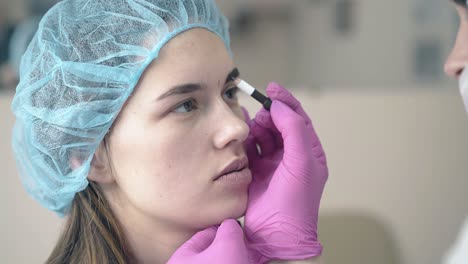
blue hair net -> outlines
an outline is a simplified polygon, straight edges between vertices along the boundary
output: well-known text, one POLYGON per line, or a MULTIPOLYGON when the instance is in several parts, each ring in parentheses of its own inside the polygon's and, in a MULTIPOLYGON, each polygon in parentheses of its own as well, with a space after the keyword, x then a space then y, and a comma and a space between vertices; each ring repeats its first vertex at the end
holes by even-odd
POLYGON ((228 23, 212 0, 65 0, 52 7, 40 22, 38 29, 21 61, 20 70, 20 81, 12 105, 16 120, 13 130, 13 148, 22 182, 29 194, 47 208, 56 212, 61 216, 68 212, 72 201, 76 193, 85 189, 88 184, 87 177, 93 155, 146 68, 158 55, 161 48, 171 39, 180 33, 193 28, 204 28, 218 35, 224 42, 230 53, 228 23), (71 169, 70 162, 72 157, 83 162, 80 167, 71 169))

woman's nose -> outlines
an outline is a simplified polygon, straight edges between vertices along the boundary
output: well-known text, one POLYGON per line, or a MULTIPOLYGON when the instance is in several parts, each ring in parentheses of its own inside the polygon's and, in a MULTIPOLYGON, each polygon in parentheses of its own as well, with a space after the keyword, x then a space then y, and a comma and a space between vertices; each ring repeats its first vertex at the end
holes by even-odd
POLYGON ((238 144, 242 145, 246 139, 249 132, 249 128, 244 119, 242 111, 239 107, 231 108, 225 105, 222 111, 219 111, 215 120, 218 121, 214 124, 217 128, 216 134, 214 139, 214 143, 217 148, 223 148, 231 144, 238 144))
POLYGON ((447 76, 454 78, 459 78, 464 68, 468 63, 468 31, 460 28, 453 48, 445 63, 444 70, 447 76))
POLYGON ((462 72, 464 68, 468 63, 468 59, 463 59, 454 49, 447 59, 444 68, 445 74, 450 77, 458 79, 462 72))

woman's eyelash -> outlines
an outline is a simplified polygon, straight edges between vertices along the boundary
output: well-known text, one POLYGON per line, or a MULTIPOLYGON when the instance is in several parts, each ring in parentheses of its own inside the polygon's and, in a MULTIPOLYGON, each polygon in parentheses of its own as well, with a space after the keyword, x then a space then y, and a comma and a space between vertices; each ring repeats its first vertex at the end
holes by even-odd
MULTIPOLYGON (((198 109, 197 101, 193 98, 191 98, 181 102, 175 106, 170 110, 170 112, 179 113, 188 113, 198 109)), ((228 100, 236 100, 239 89, 237 86, 233 86, 225 91, 224 94, 229 94, 227 97, 228 100)))
MULTIPOLYGON (((239 90, 240 89, 236 86, 234 86, 230 88, 225 91, 225 93, 231 92, 232 94, 233 99, 232 97, 233 100, 234 98, 237 94, 239 90)), ((229 99, 231 99, 230 97, 229 99)))
POLYGON ((197 109, 198 109, 197 101, 195 99, 191 98, 189 99, 184 101, 178 104, 170 110, 172 111, 170 112, 181 113, 186 113, 191 112, 197 109), (183 111, 180 111, 181 110, 183 111))

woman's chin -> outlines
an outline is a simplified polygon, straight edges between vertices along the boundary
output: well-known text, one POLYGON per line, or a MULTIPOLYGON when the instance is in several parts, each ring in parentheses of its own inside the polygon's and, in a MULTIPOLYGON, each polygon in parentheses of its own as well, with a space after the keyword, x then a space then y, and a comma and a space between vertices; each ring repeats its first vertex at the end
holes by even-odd
POLYGON ((248 195, 246 194, 233 199, 228 199, 221 201, 214 205, 209 209, 203 212, 201 212, 192 219, 197 219, 201 220, 204 219, 204 221, 200 221, 197 225, 197 229, 202 229, 207 228, 211 226, 220 225, 224 220, 229 219, 237 219, 243 217, 247 209, 248 195))
POLYGON ((246 211, 247 207, 248 196, 246 194, 245 199, 243 196, 240 200, 233 201, 233 203, 228 206, 224 207, 228 210, 223 210, 225 211, 224 216, 222 220, 227 219, 236 219, 244 216, 246 211))

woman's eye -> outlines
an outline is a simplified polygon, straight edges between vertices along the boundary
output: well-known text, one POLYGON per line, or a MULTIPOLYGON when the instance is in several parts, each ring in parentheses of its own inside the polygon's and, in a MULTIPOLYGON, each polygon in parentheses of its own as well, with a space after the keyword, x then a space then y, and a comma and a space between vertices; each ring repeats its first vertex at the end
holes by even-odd
POLYGON ((172 111, 172 112, 179 113, 187 113, 195 110, 198 109, 196 105, 196 101, 194 99, 190 99, 190 100, 185 101, 176 106, 172 111))
POLYGON ((231 88, 225 91, 225 93, 224 93, 227 99, 231 100, 235 100, 237 99, 238 87, 235 87, 231 88))

